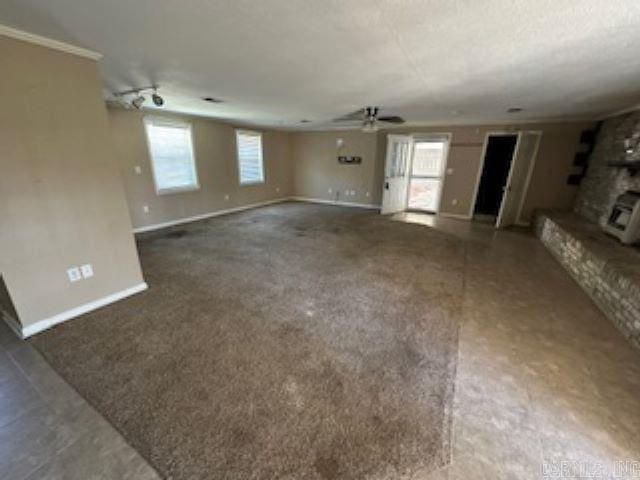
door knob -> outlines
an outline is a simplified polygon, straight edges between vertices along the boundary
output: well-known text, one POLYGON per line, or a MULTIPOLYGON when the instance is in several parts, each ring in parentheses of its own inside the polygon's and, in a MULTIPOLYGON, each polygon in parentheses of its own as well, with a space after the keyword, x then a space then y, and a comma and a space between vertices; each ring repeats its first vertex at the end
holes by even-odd
POLYGON ((385 182, 384 187, 386 190, 389 190, 389 183, 387 182, 385 182))

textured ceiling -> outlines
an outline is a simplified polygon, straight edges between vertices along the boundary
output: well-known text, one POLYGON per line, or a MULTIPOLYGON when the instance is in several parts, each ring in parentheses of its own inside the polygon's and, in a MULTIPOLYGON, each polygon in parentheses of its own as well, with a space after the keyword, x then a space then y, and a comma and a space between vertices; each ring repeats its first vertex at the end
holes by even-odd
POLYGON ((105 56, 100 62, 106 92, 158 82, 169 110, 271 126, 300 127, 303 117, 312 121, 306 128, 317 128, 331 119, 366 105, 383 105, 386 113, 399 114, 416 124, 480 123, 548 119, 593 118, 640 103, 640 2, 636 0, 129 0, 1 0, 0 23, 99 51, 105 56), (209 104, 200 99, 208 95, 225 100, 223 104, 209 104), (524 111, 516 115, 506 113, 507 107, 522 107, 524 111))

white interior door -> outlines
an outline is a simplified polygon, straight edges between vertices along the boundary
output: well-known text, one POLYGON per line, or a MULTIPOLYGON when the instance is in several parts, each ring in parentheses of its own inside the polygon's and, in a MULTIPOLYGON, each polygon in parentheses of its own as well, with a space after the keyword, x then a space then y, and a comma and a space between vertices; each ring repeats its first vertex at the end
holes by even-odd
POLYGON ((535 161, 541 136, 541 132, 520 132, 504 193, 496 225, 497 228, 503 228, 517 223, 522 207, 535 161))
POLYGON ((405 210, 407 202, 409 178, 409 161, 411 153, 412 141, 412 137, 405 135, 388 135, 387 144, 387 149, 381 213, 386 214, 400 212, 405 210))

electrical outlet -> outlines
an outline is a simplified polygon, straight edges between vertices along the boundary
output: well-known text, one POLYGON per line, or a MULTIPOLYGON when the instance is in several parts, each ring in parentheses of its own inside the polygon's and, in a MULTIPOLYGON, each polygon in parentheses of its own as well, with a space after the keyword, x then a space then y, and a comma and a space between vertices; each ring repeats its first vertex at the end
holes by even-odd
POLYGON ((366 197, 370 197, 370 193, 367 191, 365 194, 366 197))
POLYGON ((453 204, 451 205, 457 205, 458 201, 458 200, 454 198, 451 203, 453 204))
POLYGON ((230 197, 228 194, 227 195, 226 193, 224 197, 225 201, 229 201, 230 197))
POLYGON ((136 174, 141 174, 142 172, 142 170, 140 166, 136 165, 135 167, 134 165, 134 170, 136 174))
POLYGON ((277 186, 275 190, 277 194, 278 193, 280 192, 280 188, 278 187, 277 186))
POLYGON ((93 269, 91 264, 85 264, 80 267, 80 270, 83 278, 86 279, 92 277, 94 274, 93 269))
POLYGON ((73 283, 81 280, 82 278, 81 274, 80 269, 76 267, 72 267, 67 270, 67 274, 69 281, 73 283))
POLYGON ((150 210, 148 205, 144 205, 143 204, 142 209, 145 214, 148 214, 150 210))
POLYGON ((454 169, 452 168, 447 168, 446 172, 448 176, 449 175, 452 175, 454 171, 454 169))
POLYGON ((332 193, 332 189, 330 187, 328 190, 329 195, 330 194, 332 193))

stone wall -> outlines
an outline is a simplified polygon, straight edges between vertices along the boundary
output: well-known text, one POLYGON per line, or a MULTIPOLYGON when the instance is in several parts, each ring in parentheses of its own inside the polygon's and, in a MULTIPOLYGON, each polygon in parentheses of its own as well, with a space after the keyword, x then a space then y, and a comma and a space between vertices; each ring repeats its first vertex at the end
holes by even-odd
POLYGON ((640 111, 630 113, 609 119, 604 122, 598 136, 596 145, 590 160, 586 176, 582 179, 575 206, 575 211, 582 216, 594 222, 604 224, 616 197, 627 190, 640 190, 640 173, 633 178, 626 169, 607 166, 607 162, 633 159, 640 160, 640 152, 633 157, 628 157, 625 152, 624 139, 633 135, 634 132, 640 132, 640 111))
POLYGON ((636 348, 640 348, 640 252, 621 245, 615 240, 606 236, 596 224, 588 222, 574 214, 566 213, 538 212, 535 217, 534 224, 536 234, 553 255, 563 266, 610 320, 636 348))

